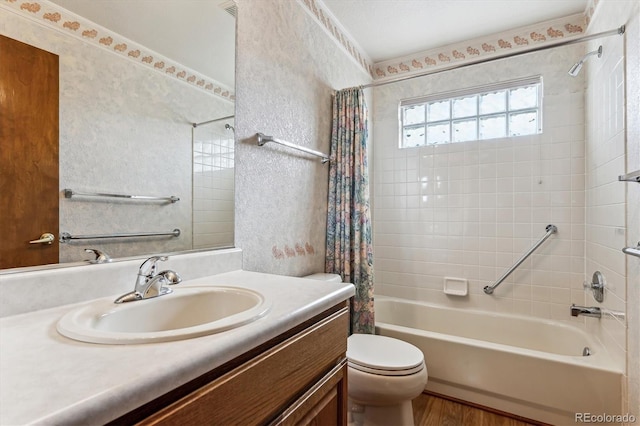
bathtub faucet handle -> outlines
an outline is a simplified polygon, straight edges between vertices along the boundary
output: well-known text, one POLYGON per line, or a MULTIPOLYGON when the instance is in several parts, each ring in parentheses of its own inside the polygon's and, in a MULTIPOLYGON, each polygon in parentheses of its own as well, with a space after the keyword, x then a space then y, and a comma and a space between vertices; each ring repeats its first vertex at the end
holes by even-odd
POLYGON ((593 296, 595 300, 601 303, 603 302, 604 298, 605 281, 603 276, 600 271, 595 271, 593 275, 590 283, 586 281, 582 284, 585 290, 592 290, 593 296))

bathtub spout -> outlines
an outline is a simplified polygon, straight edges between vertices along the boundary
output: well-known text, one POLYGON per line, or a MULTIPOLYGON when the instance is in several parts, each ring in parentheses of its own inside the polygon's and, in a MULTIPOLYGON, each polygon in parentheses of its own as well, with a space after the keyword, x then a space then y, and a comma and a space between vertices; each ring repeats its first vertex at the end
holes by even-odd
POLYGON ((602 314, 600 307, 584 307, 573 304, 571 306, 571 316, 576 317, 580 315, 591 317, 601 318, 602 314))

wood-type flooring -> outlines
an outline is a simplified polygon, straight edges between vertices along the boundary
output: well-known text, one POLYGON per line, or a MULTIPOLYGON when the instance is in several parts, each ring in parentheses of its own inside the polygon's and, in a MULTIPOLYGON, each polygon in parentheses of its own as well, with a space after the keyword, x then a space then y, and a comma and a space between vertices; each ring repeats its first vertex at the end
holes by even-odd
POLYGON ((439 396, 434 394, 423 393, 412 401, 415 426, 541 426, 543 424, 522 419, 492 410, 439 396))

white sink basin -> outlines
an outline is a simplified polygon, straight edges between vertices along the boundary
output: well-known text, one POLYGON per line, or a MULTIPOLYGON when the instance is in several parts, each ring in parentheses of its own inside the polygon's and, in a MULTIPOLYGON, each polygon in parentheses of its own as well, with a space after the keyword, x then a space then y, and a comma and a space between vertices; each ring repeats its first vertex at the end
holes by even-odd
POLYGON ((187 339, 220 332, 247 324, 263 316, 268 312, 270 305, 261 294, 247 289, 232 287, 206 286, 208 287, 194 287, 174 288, 173 293, 154 298, 119 304, 114 304, 114 297, 100 299, 69 312, 61 318, 57 325, 58 332, 67 337, 85 342, 115 344, 128 344, 158 342, 187 339))

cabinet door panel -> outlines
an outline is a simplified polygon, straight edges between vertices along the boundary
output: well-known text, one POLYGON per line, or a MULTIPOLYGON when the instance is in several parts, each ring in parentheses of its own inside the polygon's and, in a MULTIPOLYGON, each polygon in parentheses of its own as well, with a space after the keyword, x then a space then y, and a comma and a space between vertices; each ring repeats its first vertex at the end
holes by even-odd
POLYGON ((313 425, 326 426, 347 424, 347 364, 345 359, 333 369, 312 388, 281 415, 271 426, 294 426, 313 425))
POLYGON ((145 420, 140 424, 149 425, 251 425, 265 424, 273 419, 343 359, 345 354, 349 315, 348 309, 344 308, 330 316, 241 366, 224 375, 145 420))

